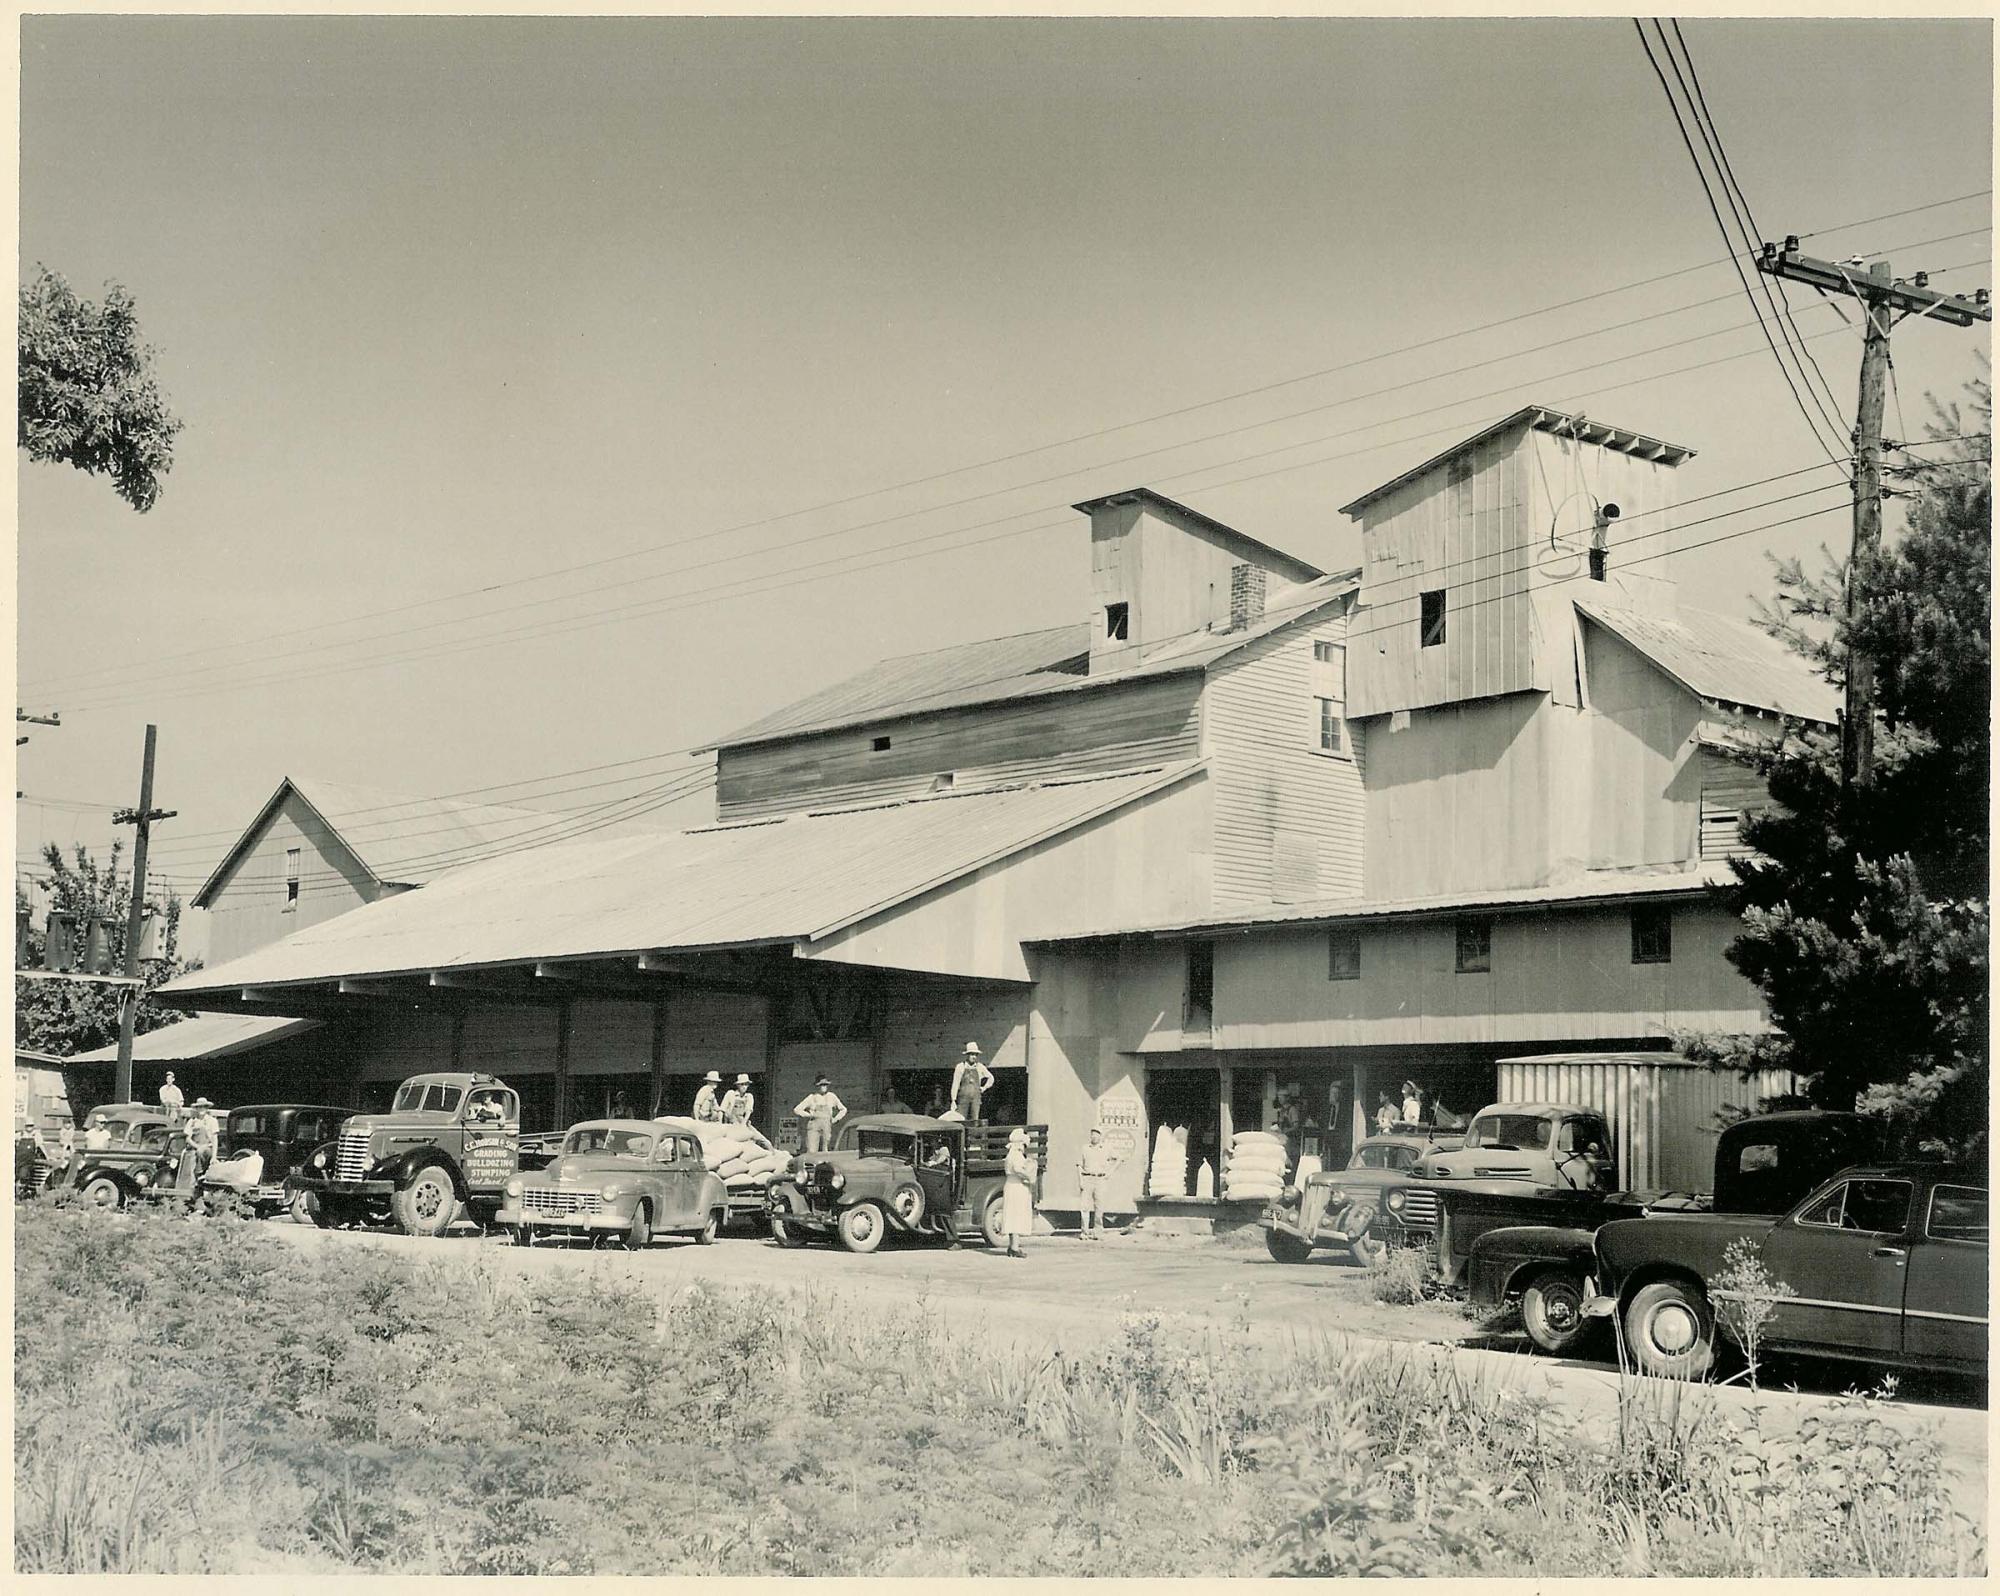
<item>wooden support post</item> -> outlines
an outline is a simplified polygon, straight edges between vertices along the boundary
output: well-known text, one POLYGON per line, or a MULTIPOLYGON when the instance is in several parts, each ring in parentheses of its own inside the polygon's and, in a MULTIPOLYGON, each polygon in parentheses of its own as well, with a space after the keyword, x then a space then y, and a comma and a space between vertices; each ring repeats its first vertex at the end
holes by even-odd
POLYGON ((554 1130, 566 1130, 570 1123, 570 1054, 573 1002, 565 999, 557 1008, 557 1034, 554 1077, 554 1130))
POLYGON ((450 1050, 450 1067, 456 1073, 464 1070, 464 1049, 466 1022, 466 1016, 463 1010, 453 1012, 451 1019, 450 1050))
POLYGON ((1233 1096, 1234 1071, 1232 1066, 1224 1065, 1218 1071, 1219 1097, 1219 1138, 1216 1177, 1216 1194, 1221 1195, 1223 1178, 1227 1171, 1230 1145, 1235 1130, 1234 1123, 1233 1096))
POLYGON ((650 1060, 651 1082, 651 1114, 656 1117, 667 1112, 664 1102, 666 1090, 666 1063, 668 1024, 668 1010, 665 1001, 658 1001, 653 1004, 650 1060))

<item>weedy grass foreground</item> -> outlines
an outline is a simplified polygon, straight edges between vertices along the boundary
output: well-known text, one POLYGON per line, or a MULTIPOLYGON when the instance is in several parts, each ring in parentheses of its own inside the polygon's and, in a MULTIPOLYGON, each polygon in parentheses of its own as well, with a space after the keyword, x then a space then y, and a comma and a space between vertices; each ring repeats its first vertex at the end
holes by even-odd
POLYGON ((1315 1336, 1280 1350, 1127 1313, 1089 1354, 1023 1349, 974 1335, 930 1306, 868 1305, 855 1296, 642 1287, 606 1264, 526 1279, 476 1258, 423 1261, 364 1247, 300 1251, 243 1220, 57 1212, 37 1204, 16 1227, 16 1561, 22 1571, 871 1574, 1956 1574, 1984 1570, 1984 1539, 1948 1509, 1936 1444, 1896 1434, 1866 1400, 1817 1408, 1796 1424, 1725 1412, 1700 1392, 1625 1381, 1612 1420, 1588 1430, 1432 1349, 1359 1347, 1315 1336))

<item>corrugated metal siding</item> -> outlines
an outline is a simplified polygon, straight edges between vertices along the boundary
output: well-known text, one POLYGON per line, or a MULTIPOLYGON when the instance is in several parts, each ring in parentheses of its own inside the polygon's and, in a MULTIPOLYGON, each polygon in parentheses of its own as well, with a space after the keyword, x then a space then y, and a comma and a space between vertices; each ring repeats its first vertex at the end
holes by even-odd
POLYGON ((1204 741, 1214 785, 1214 897, 1217 908, 1356 896, 1361 892, 1365 749, 1360 728, 1349 723, 1355 758, 1341 759, 1317 753, 1318 726, 1312 678, 1313 642, 1344 642, 1345 619, 1330 615, 1262 640, 1212 668, 1203 706, 1204 741))
POLYGON ((1754 1108, 1758 1100, 1794 1089, 1790 1075, 1767 1071, 1746 1084, 1733 1071, 1679 1063, 1646 1064, 1625 1060, 1593 1061, 1587 1058, 1562 1061, 1511 1060, 1498 1064, 1498 1101, 1505 1103, 1548 1102, 1593 1107, 1606 1115, 1616 1146, 1621 1189, 1707 1192, 1713 1189, 1713 1163, 1720 1116, 1733 1106, 1754 1108))
POLYGON ((720 752, 717 788, 718 819, 729 820, 928 794, 938 773, 956 772, 958 787, 974 788, 1172 763, 1196 757, 1201 676, 1192 673, 1107 687, 1100 691, 872 724, 862 728, 720 752), (872 742, 886 735, 891 746, 878 752, 872 742))

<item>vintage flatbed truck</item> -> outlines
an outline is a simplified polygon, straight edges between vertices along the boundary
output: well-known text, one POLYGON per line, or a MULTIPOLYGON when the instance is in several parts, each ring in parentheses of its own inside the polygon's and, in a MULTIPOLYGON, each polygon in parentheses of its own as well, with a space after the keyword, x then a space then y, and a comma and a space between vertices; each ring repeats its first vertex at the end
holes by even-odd
MULTIPOLYGON (((772 1233, 779 1246, 800 1246, 812 1239, 836 1238, 851 1253, 873 1253, 888 1234, 930 1236, 952 1245, 975 1228, 990 1247, 1004 1240, 1001 1212, 1007 1142, 1014 1127, 938 1119, 912 1114, 878 1114, 854 1117, 843 1124, 833 1151, 800 1155, 791 1174, 772 1181, 769 1198, 772 1233)), ((1046 1168, 1047 1127, 1026 1126, 1029 1156, 1035 1160, 1037 1200, 1046 1168)))

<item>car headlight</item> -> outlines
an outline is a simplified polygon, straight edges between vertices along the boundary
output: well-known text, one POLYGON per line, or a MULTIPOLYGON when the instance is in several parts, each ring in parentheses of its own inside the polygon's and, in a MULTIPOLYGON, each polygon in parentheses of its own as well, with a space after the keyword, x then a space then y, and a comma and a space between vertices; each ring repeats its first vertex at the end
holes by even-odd
POLYGON ((310 1160, 311 1167, 317 1170, 324 1170, 329 1163, 328 1154, 325 1149, 320 1149, 313 1154, 310 1160))
POLYGON ((1278 1199, 1279 1208, 1292 1209, 1301 1206, 1303 1194, 1298 1186, 1287 1186, 1281 1192, 1278 1199))
POLYGON ((1406 1194, 1400 1190, 1390 1192, 1387 1198, 1387 1206, 1391 1212, 1400 1213, 1404 1206, 1406 1194))
POLYGON ((618 1183, 614 1182, 606 1185, 601 1189, 601 1197, 607 1201, 614 1200, 626 1194, 628 1188, 618 1183))
POLYGON ((843 1189, 846 1183, 843 1173, 836 1171, 831 1174, 828 1184, 833 1190, 843 1189))
POLYGON ((504 1185, 504 1194, 509 1197, 519 1197, 523 1190, 523 1181, 517 1176, 509 1179, 504 1185))
POLYGON ((144 1169, 137 1170, 134 1176, 136 1183, 143 1186, 149 1184, 152 1179, 152 1172, 144 1169))
POLYGON ((1343 1187, 1336 1185, 1326 1188, 1326 1199, 1329 1204, 1344 1204, 1348 1199, 1348 1195, 1343 1187))

